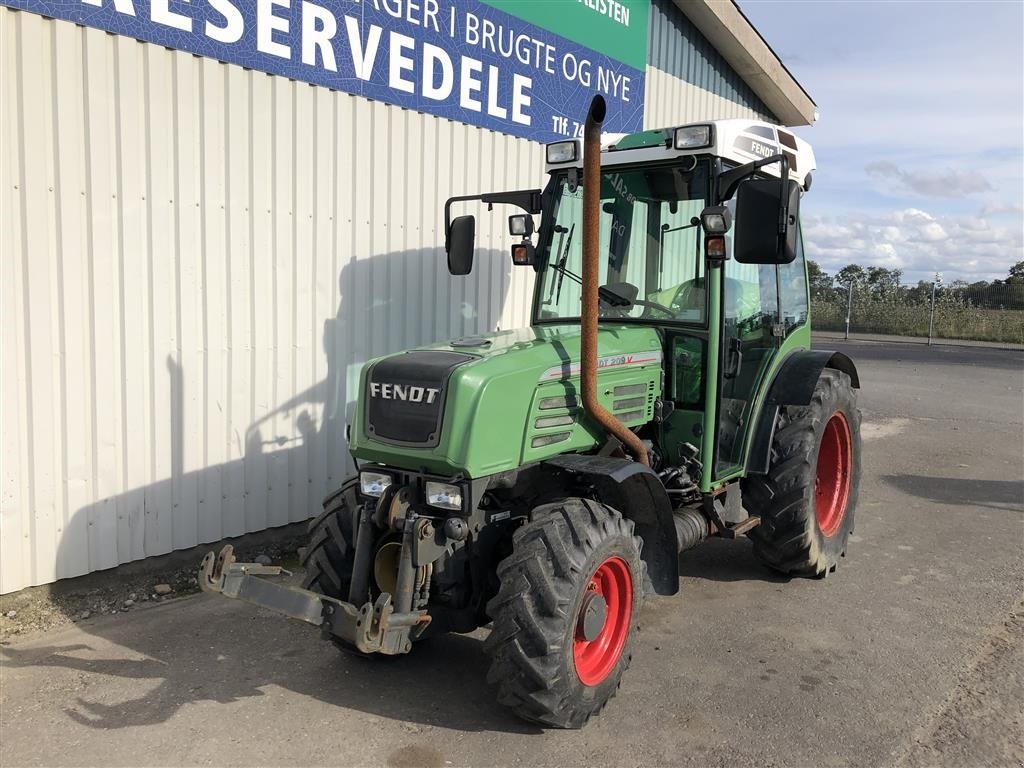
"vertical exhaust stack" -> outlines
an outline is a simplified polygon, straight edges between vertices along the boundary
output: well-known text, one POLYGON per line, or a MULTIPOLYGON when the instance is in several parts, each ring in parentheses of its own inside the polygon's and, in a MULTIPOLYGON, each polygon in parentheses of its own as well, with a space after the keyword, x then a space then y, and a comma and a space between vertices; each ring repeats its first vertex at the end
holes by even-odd
POLYGON ((581 378, 582 400, 585 412, 607 432, 622 441, 638 462, 649 466, 648 452, 642 441, 598 401, 597 390, 598 281, 600 238, 599 232, 601 187, 600 152, 601 127, 606 113, 606 104, 602 96, 596 94, 591 103, 584 128, 583 207, 581 341, 581 378))

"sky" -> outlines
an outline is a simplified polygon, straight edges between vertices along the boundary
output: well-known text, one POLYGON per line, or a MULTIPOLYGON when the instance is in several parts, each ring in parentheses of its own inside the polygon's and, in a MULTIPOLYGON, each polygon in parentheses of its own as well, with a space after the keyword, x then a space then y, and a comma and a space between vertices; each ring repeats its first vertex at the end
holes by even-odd
POLYGON ((818 168, 801 208, 807 254, 831 274, 848 263, 903 269, 904 282, 915 283, 940 272, 944 282, 1004 279, 1010 266, 1024 258, 1024 2, 916 2, 739 0, 740 7, 819 107, 818 123, 795 131, 814 146, 818 168))

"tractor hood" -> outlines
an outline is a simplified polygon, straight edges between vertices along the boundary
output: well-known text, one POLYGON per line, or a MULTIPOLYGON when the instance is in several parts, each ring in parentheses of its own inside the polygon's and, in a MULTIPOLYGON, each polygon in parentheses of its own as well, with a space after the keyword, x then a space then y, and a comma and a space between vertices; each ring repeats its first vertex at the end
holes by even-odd
MULTIPOLYGON (((500 332, 421 347, 370 361, 363 368, 358 402, 351 430, 350 447, 355 458, 410 470, 425 469, 433 474, 479 477, 505 471, 564 452, 588 450, 596 446, 602 431, 585 416, 579 401, 580 339, 579 325, 552 325, 500 332)), ((599 333, 599 379, 606 406, 631 428, 652 419, 654 398, 661 385, 661 343, 656 331, 646 326, 602 326, 599 333)))

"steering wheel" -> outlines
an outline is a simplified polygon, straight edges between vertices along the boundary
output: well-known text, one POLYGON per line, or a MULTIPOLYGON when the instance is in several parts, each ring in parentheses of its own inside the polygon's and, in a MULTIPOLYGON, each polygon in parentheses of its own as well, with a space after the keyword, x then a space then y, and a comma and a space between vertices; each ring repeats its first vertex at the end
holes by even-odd
POLYGON ((641 313, 640 317, 648 317, 648 310, 657 310, 672 318, 675 318, 675 311, 668 307, 656 302, 639 299, 633 299, 627 304, 617 305, 612 303, 603 297, 600 297, 598 302, 608 308, 601 310, 601 315, 605 317, 628 317, 630 312, 633 308, 638 306, 644 308, 644 312, 641 313))
POLYGON ((638 299, 636 299, 631 303, 635 306, 639 306, 644 308, 644 312, 641 313, 641 317, 648 317, 648 310, 657 310, 674 319, 676 315, 675 310, 656 302, 638 299))

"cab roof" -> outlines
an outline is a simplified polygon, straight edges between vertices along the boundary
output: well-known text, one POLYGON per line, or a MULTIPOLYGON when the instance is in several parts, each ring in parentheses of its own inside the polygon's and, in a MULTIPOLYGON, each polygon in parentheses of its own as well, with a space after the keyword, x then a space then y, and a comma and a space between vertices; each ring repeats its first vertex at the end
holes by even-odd
MULTIPOLYGON (((607 166, 656 162, 687 156, 711 155, 742 164, 781 153, 788 157, 791 178, 804 187, 809 173, 816 168, 816 160, 811 145, 787 129, 762 121, 738 118, 694 123, 662 129, 650 130, 632 134, 603 134, 601 165, 607 166), (676 148, 675 137, 677 130, 710 126, 710 140, 700 146, 682 149, 676 148)), ((576 143, 575 160, 558 163, 547 163, 547 172, 573 167, 582 168, 582 139, 572 139, 554 144, 576 143)), ((766 174, 778 176, 780 172, 778 163, 762 168, 766 174)))

